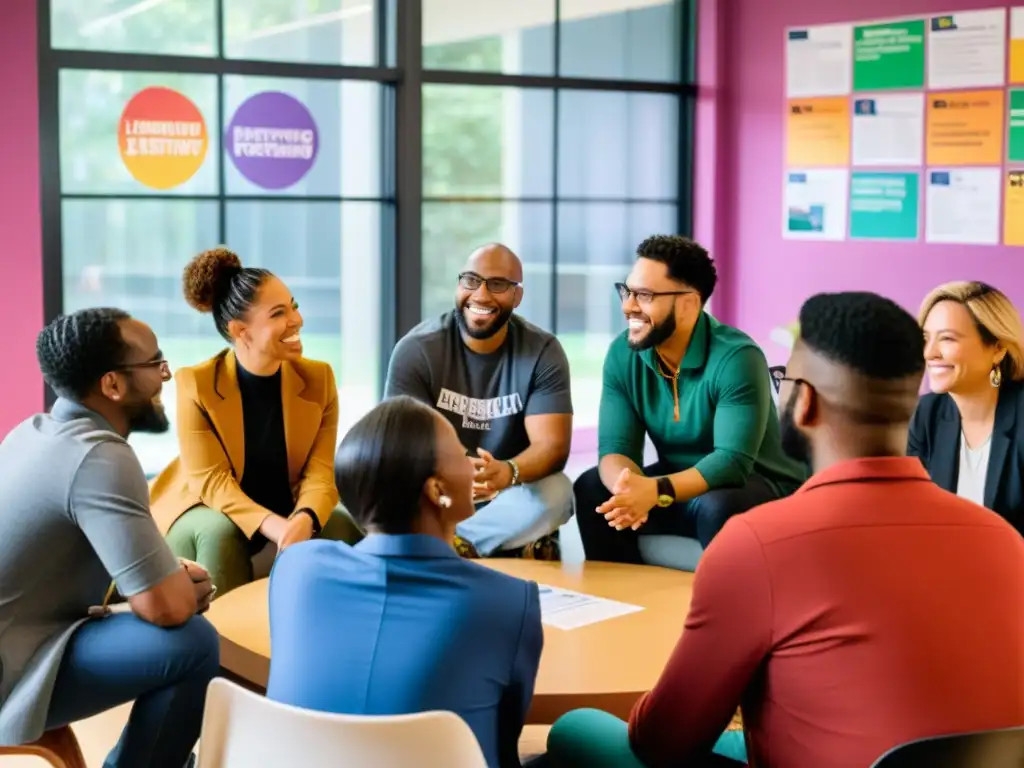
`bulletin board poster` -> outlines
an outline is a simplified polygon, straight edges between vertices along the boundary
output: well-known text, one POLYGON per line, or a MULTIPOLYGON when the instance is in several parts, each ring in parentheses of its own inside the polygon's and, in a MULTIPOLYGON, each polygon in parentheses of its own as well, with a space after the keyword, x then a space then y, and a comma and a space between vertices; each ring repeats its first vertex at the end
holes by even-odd
POLYGON ((880 172, 854 172, 851 177, 850 194, 850 237, 855 239, 915 241, 918 237, 919 221, 920 178, 918 173, 880 172))
POLYGON ((970 88, 1003 86, 1005 82, 1006 64, 1006 8, 997 8, 930 17, 928 33, 928 89, 970 88))
POLYGON ((845 97, 790 99, 788 105, 787 130, 787 165, 794 167, 844 167, 849 165, 851 134, 850 101, 845 97))
POLYGON ((1019 89, 1013 89, 1009 91, 1008 150, 1008 158, 1010 162, 1019 163, 1024 163, 1024 88, 1019 89))
POLYGON ((925 19, 912 19, 855 26, 853 42, 853 90, 859 92, 900 89, 922 89, 925 83, 925 19))
POLYGON ((1019 170, 1010 170, 1006 172, 1004 227, 1004 244, 1010 246, 1024 246, 1024 169, 1019 170))
POLYGON ((1010 84, 1024 84, 1024 7, 1015 7, 1010 9, 1010 43, 1009 62, 1010 84))
POLYGON ((143 89, 130 98, 121 114, 118 130, 118 142, 121 158, 128 171, 142 185, 159 190, 168 190, 179 186, 192 178, 202 165, 207 153, 209 138, 205 120, 198 107, 182 93, 166 87, 154 86, 143 89))
POLYGON ((852 24, 837 24, 787 30, 786 61, 787 83, 787 97, 792 98, 818 97, 846 95, 850 93, 852 66, 852 24))
POLYGON ((929 165, 952 166, 1001 165, 1003 153, 1003 128, 1005 120, 1005 90, 1000 90, 933 92, 928 94, 926 122, 926 160, 929 165))
POLYGON ((930 169, 927 175, 925 241, 929 243, 988 245, 998 245, 1000 237, 1000 206, 1002 178, 1003 174, 1001 168, 979 168, 930 169))
POLYGON ((784 224, 783 236, 787 239, 803 240, 840 241, 845 239, 847 226, 847 202, 849 175, 847 169, 788 170, 786 177, 783 220, 784 224))

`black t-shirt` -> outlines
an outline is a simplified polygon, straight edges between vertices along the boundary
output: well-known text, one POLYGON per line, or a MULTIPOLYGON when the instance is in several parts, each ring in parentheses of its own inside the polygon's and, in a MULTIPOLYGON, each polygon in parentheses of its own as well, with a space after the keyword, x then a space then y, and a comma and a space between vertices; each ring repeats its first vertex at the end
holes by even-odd
POLYGON ((513 458, 530 446, 525 428, 525 418, 531 415, 572 413, 569 364, 557 337, 512 314, 506 339, 499 349, 489 354, 479 354, 470 350, 463 341, 453 311, 438 318, 421 323, 397 344, 391 357, 384 396, 408 395, 436 408, 454 425, 464 446, 474 455, 478 446, 483 448, 499 459, 513 458))
POLYGON ((294 504, 288 476, 288 462, 283 419, 280 370, 271 376, 259 376, 246 371, 238 364, 238 379, 242 402, 244 430, 244 466, 240 485, 243 492, 256 503, 277 514, 286 517, 292 513, 294 504))

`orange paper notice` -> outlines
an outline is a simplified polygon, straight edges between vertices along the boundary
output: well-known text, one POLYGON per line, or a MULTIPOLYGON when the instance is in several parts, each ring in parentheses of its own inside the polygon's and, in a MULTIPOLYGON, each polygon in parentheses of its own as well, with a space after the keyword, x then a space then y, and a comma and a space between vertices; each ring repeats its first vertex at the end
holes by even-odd
POLYGON ((932 166, 953 166, 998 165, 1002 164, 1004 123, 1006 119, 1004 108, 1006 94, 1002 89, 981 91, 933 92, 927 95, 926 136, 927 165, 932 166))
POLYGON ((847 167, 850 161, 851 126, 850 101, 845 97, 790 99, 788 103, 787 130, 787 165, 791 167, 811 168, 818 167, 847 167))

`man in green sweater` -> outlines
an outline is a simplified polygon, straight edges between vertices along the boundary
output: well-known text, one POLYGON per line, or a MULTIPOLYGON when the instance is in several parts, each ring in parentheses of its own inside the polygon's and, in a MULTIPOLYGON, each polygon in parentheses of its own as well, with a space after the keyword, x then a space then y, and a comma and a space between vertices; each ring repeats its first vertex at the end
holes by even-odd
POLYGON ((688 238, 670 235, 649 237, 637 249, 638 258, 626 282, 616 285, 629 328, 613 342, 605 358, 599 420, 599 465, 583 474, 575 483, 576 513, 587 560, 641 563, 637 535, 668 534, 693 537, 705 548, 731 516, 793 492, 807 477, 807 468, 783 453, 767 362, 762 351, 749 336, 714 319, 703 310, 717 283, 717 271, 706 250, 688 238), (649 436, 657 451, 658 463, 643 469, 645 436, 649 436))

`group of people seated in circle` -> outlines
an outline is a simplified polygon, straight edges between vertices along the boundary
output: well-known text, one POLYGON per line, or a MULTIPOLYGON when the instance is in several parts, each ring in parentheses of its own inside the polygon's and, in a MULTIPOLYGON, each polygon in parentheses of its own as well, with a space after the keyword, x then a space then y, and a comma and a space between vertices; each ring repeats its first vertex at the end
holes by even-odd
POLYGON ((704 548, 682 634, 658 684, 637 702, 628 723, 596 710, 571 711, 553 726, 543 760, 549 766, 868 766, 886 750, 916 738, 1024 725, 1024 335, 1020 315, 1004 294, 980 282, 943 284, 924 300, 918 320, 880 295, 861 292, 818 294, 802 305, 798 336, 774 402, 766 356, 748 336, 705 311, 718 277, 708 252, 686 237, 657 235, 644 241, 618 293, 627 326, 604 359, 597 465, 572 483, 564 473, 573 435, 569 364, 557 338, 515 314, 524 290, 521 263, 509 249, 496 243, 476 250, 457 279, 454 309, 413 329, 394 349, 382 401, 337 441, 340 402, 331 366, 303 357, 299 303, 280 279, 221 248, 199 254, 184 270, 184 298, 212 319, 229 347, 212 360, 176 371, 178 457, 149 484, 127 437, 170 428, 159 394, 173 374, 150 327, 118 309, 87 309, 56 318, 38 335, 38 365, 58 401, 13 429, 0 445, 0 746, 30 743, 51 730, 133 700, 134 707, 106 768, 192 766, 207 684, 219 671, 218 634, 202 615, 214 600, 257 577, 259 558, 270 555, 271 699, 314 710, 375 716, 448 709, 468 722, 490 767, 514 767, 544 645, 538 586, 473 562, 489 555, 559 559, 558 529, 575 514, 587 559, 641 564, 638 536, 661 534, 695 537, 704 548), (737 745, 723 732, 740 708, 746 737, 737 745), (647 439, 658 461, 644 466, 647 439), (925 372, 933 392, 919 397, 925 372))

